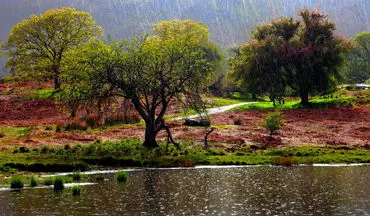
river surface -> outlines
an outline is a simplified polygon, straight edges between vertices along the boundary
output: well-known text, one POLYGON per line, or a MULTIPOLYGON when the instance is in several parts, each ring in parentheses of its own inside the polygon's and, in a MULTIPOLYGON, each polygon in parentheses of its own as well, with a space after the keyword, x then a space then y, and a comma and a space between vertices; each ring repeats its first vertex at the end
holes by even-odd
POLYGON ((287 167, 265 166, 228 167, 214 168, 206 167, 187 169, 153 169, 129 171, 129 180, 125 183, 117 183, 114 178, 114 173, 103 174, 106 180, 102 182, 95 181, 97 175, 89 175, 89 181, 96 184, 82 186, 82 195, 74 198, 69 188, 60 193, 55 193, 52 188, 25 189, 20 192, 6 190, 0 191, 0 215, 177 215, 298 215, 370 215, 370 209, 370 165, 363 166, 305 166, 287 167))

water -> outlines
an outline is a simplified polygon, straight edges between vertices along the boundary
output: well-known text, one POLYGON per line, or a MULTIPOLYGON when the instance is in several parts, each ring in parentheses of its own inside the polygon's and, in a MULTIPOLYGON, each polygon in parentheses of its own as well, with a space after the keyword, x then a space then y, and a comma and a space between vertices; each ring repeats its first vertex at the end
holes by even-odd
MULTIPOLYGON (((134 171, 130 171, 129 181, 123 184, 115 183, 113 173, 104 175, 109 180, 92 185, 84 186, 81 197, 73 197, 71 191, 67 189, 62 193, 56 193, 51 189, 28 189, 21 192, 7 191, 0 191, 0 215, 7 215, 370 215, 370 188, 368 184, 369 180, 370 166, 351 166, 339 167, 317 166, 280 167, 266 166, 251 166, 249 167, 224 167, 216 169, 205 167, 198 169, 154 169, 134 171)), ((95 179, 93 174, 91 180, 95 179)))

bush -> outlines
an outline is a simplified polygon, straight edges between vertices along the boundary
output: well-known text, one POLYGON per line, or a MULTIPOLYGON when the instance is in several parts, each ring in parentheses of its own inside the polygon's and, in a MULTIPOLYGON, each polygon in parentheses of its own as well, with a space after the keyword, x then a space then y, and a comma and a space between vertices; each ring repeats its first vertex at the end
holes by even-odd
POLYGON ((58 176, 56 177, 55 177, 53 185, 54 185, 54 190, 59 191, 64 189, 64 178, 59 176, 58 176))
POLYGON ((128 176, 128 172, 126 171, 119 171, 121 172, 117 172, 116 175, 116 180, 119 182, 125 182, 127 180, 128 176))
POLYGON ((85 122, 75 121, 73 121, 71 122, 67 124, 66 123, 65 130, 66 131, 81 130, 85 130, 83 131, 87 130, 87 126, 85 122))
POLYGON ((10 186, 12 188, 23 188, 24 186, 24 178, 16 176, 15 176, 11 178, 10 183, 11 181, 10 186))
POLYGON ((284 122, 282 114, 279 112, 273 112, 268 114, 267 114, 265 118, 265 122, 263 126, 264 127, 270 131, 270 135, 271 135, 277 130, 281 128, 282 126, 283 120, 284 122))
POLYGON ((282 114, 279 112, 273 112, 268 114, 267 114, 265 118, 265 122, 263 126, 264 127, 269 130, 269 138, 267 144, 264 146, 266 147, 269 145, 272 139, 272 137, 275 131, 280 129, 282 126, 283 120, 284 122, 282 114))
POLYGON ((45 154, 48 153, 49 149, 47 146, 42 146, 41 149, 41 153, 45 154))
POLYGON ((241 125, 242 122, 241 119, 235 119, 234 121, 234 125, 241 125))
POLYGON ((30 182, 30 186, 32 187, 36 187, 38 185, 38 181, 36 177, 32 176, 31 175, 30 182))
POLYGON ((76 185, 72 187, 72 190, 73 196, 80 196, 81 194, 81 187, 76 185))

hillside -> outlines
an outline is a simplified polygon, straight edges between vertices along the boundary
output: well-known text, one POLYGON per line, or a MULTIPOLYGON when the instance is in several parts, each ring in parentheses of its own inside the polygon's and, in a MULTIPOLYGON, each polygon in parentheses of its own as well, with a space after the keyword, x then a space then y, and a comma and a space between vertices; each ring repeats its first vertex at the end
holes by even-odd
MULTIPOLYGON (((313 8, 320 7, 322 11, 328 14, 330 18, 337 23, 337 33, 350 37, 364 30, 370 30, 370 23, 367 11, 370 11, 370 1, 366 0, 256 0, 111 0, 107 1, 95 0, 10 0, 0 0, 0 40, 6 40, 10 31, 11 27, 17 23, 22 19, 27 18, 32 14, 39 14, 51 8, 66 7, 74 7, 80 10, 91 12, 98 24, 102 26, 105 32, 105 37, 109 36, 115 39, 131 37, 134 34, 141 34, 150 32, 153 24, 163 20, 178 19, 192 19, 206 24, 210 29, 212 40, 223 48, 225 48, 235 43, 240 43, 247 40, 249 32, 257 23, 281 16, 294 16, 299 8, 313 8)), ((0 69, 0 76, 6 73, 1 67, 0 69)), ((2 59, 0 64, 4 64, 4 59, 2 59)))

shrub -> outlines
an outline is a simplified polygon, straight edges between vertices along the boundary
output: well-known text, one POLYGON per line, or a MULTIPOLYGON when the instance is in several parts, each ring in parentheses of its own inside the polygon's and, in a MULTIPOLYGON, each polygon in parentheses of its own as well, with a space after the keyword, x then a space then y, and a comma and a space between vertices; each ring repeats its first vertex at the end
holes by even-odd
POLYGON ((77 185, 76 185, 72 187, 72 190, 73 196, 80 196, 81 194, 81 187, 77 185))
POLYGON ((10 183, 11 181, 10 186, 12 188, 23 188, 24 186, 24 178, 16 176, 15 176, 11 178, 10 183))
POLYGON ((59 191, 64 189, 64 178, 59 176, 58 176, 56 177, 55 177, 53 185, 54 185, 54 190, 59 191))
POLYGON ((241 125, 242 122, 241 119, 235 119, 234 121, 234 125, 241 125))
POLYGON ((98 116, 95 115, 87 117, 85 121, 86 121, 87 126, 91 128, 97 128, 99 125, 99 120, 98 116))
POLYGON ((33 187, 37 186, 38 185, 38 181, 36 177, 32 176, 31 175, 30 182, 30 186, 33 187))
POLYGON ((117 172, 116 175, 116 180, 119 182, 125 182, 127 180, 128 176, 128 172, 126 171, 119 171, 121 172, 117 172))
POLYGON ((49 149, 47 146, 42 146, 41 149, 41 153, 46 154, 44 153, 48 153, 49 149))
POLYGON ((282 126, 283 120, 284 122, 282 114, 279 112, 274 112, 267 114, 265 118, 265 122, 262 126, 269 130, 269 139, 267 145, 269 144, 273 135, 275 131, 280 129, 282 126))
POLYGON ((67 124, 66 123, 65 130, 66 131, 81 130, 87 130, 87 126, 85 122, 75 121, 73 121, 71 122, 67 124))
POLYGON ((71 150, 71 145, 69 144, 65 144, 64 149, 67 150, 71 150))
POLYGON ((18 153, 19 152, 19 148, 16 146, 14 146, 13 149, 12 153, 13 152, 14 153, 18 153))
POLYGON ((54 178, 48 177, 44 179, 44 185, 51 186, 49 185, 53 185, 53 179, 54 178))
POLYGON ((58 122, 56 125, 56 132, 58 133, 63 131, 63 129, 65 126, 63 122, 58 122))
POLYGON ((53 128, 52 126, 46 126, 45 129, 46 131, 50 131, 54 129, 53 128))

